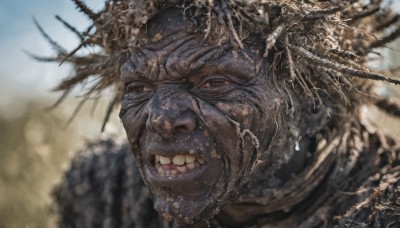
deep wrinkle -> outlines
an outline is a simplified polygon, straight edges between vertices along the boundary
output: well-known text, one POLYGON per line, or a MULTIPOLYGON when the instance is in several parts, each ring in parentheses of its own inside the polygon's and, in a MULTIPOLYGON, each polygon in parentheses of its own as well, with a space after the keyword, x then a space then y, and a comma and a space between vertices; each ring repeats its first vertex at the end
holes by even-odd
MULTIPOLYGON (((143 48, 139 52, 144 54, 130 59, 121 69, 121 78, 124 85, 126 86, 133 81, 139 81, 150 82, 156 84, 181 83, 187 81, 193 83, 203 77, 214 75, 225 75, 232 78, 232 80, 242 84, 249 79, 256 77, 254 64, 249 62, 240 56, 233 61, 229 61, 232 57, 228 50, 221 47, 211 47, 203 44, 186 49, 180 50, 180 48, 167 48, 176 45, 175 43, 165 46, 169 51, 149 51, 149 49, 143 48), (152 66, 154 65, 159 68, 166 69, 169 62, 169 69, 173 68, 174 76, 169 73, 173 70, 159 70, 153 71, 152 66), (208 51, 198 54, 198 48, 208 51), (200 57, 206 56, 209 61, 205 61, 200 57)), ((188 41, 197 44, 203 40, 198 38, 188 41)))

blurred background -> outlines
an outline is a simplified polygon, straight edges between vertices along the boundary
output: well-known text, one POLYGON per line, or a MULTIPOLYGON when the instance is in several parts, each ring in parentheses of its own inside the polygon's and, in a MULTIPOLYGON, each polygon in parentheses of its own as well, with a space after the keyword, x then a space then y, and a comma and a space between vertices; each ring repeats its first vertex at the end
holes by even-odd
MULTIPOLYGON (((78 44, 78 39, 56 20, 54 16, 59 15, 80 30, 84 30, 89 24, 88 19, 76 10, 75 6, 70 0, 59 0, 55 1, 41 0, 30 1, 24 0, 0 0, 0 7, 0 228, 37 228, 55 227, 54 218, 51 214, 51 189, 61 178, 62 171, 68 167, 68 162, 74 153, 88 141, 111 134, 123 134, 122 128, 117 117, 117 111, 113 112, 112 120, 107 126, 105 132, 101 134, 101 129, 107 103, 111 96, 105 92, 95 110, 91 110, 94 102, 88 102, 67 127, 66 125, 79 102, 79 91, 72 93, 65 103, 53 110, 49 111, 45 109, 52 105, 61 94, 50 91, 53 87, 71 72, 71 67, 67 65, 59 66, 55 63, 40 63, 30 58, 25 52, 26 51, 42 56, 52 56, 54 52, 35 26, 33 22, 34 17, 50 36, 66 49, 71 50, 78 44)), ((86 0, 87 4, 93 9, 97 10, 101 9, 103 4, 101 0, 86 0)))
MULTIPOLYGON (((71 68, 67 65, 59 66, 55 63, 39 63, 30 58, 24 51, 50 57, 54 52, 36 28, 33 22, 34 17, 51 37, 65 47, 70 50, 78 44, 76 37, 64 28, 53 16, 59 15, 82 31, 89 24, 87 18, 76 10, 74 4, 68 0, 59 0, 55 1, 41 0, 30 1, 24 0, 1 0, 0 5, 0 228, 36 228, 54 227, 54 217, 51 213, 51 192, 52 186, 59 181, 62 173, 68 166, 68 161, 78 149, 83 147, 86 141, 112 134, 123 134, 123 129, 117 117, 117 111, 114 111, 110 122, 103 133, 100 131, 107 103, 111 96, 105 92, 96 109, 92 109, 94 102, 86 104, 70 124, 66 125, 79 102, 78 91, 74 93, 59 107, 50 111, 45 109, 54 103, 61 94, 50 91, 53 87, 71 72, 71 68)), ((400 122, 375 110, 368 110, 371 117, 390 134, 400 135, 400 128, 392 126, 400 126, 400 122)), ((394 67, 400 64, 400 55, 398 51, 392 50, 383 50, 384 55, 391 57, 389 61, 376 60, 373 65, 394 67)), ((399 97, 399 87, 385 85, 379 88, 380 93, 399 97)), ((87 0, 85 1, 94 11, 102 8, 103 0, 87 0)), ((393 49, 400 49, 400 42, 392 44, 393 49)), ((395 3, 395 8, 399 8, 400 3, 395 3)))

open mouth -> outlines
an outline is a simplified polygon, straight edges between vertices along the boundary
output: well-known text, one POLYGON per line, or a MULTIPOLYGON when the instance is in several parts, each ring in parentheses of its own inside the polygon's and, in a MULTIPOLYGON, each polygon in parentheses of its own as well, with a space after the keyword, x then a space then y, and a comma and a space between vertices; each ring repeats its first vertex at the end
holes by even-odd
POLYGON ((197 157, 193 155, 177 154, 179 155, 169 156, 171 157, 159 155, 154 155, 152 160, 155 168, 159 176, 163 176, 170 177, 180 176, 194 171, 205 164, 205 160, 201 158, 197 158, 197 157))

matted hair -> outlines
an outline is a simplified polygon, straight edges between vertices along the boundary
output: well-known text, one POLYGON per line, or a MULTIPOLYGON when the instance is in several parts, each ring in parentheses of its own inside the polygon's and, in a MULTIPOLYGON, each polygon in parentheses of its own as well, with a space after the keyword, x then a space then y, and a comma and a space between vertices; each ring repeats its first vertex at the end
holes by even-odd
POLYGON ((80 0, 72 0, 80 10, 93 22, 85 31, 80 32, 57 15, 56 18, 80 38, 80 44, 71 51, 67 51, 49 37, 37 23, 38 28, 44 36, 57 51, 56 57, 44 58, 36 55, 32 56, 41 61, 56 61, 61 63, 68 62, 74 66, 74 73, 59 84, 54 91, 65 91, 56 104, 57 106, 75 86, 86 83, 90 77, 95 77, 96 83, 91 83, 83 98, 83 102, 109 87, 115 87, 115 97, 110 103, 105 120, 106 123, 110 113, 121 97, 119 86, 120 67, 141 43, 138 37, 141 27, 159 11, 173 5, 178 5, 185 9, 183 15, 186 19, 200 21, 198 25, 204 34, 206 40, 212 32, 223 43, 229 42, 234 48, 243 48, 249 37, 256 34, 262 44, 259 53, 260 57, 273 59, 270 69, 275 80, 283 78, 284 87, 293 86, 301 89, 314 105, 324 107, 325 103, 320 97, 328 97, 334 105, 356 105, 362 100, 366 103, 375 103, 385 109, 390 108, 392 113, 400 115, 400 108, 383 99, 372 96, 371 87, 372 83, 366 79, 386 81, 398 85, 400 81, 378 72, 373 71, 367 67, 368 57, 376 48, 383 47, 400 36, 400 16, 387 7, 383 7, 382 0, 351 0, 347 1, 327 0, 159 0, 106 0, 104 9, 98 12, 94 12, 80 0), (77 51, 92 46, 99 47, 95 53, 79 55, 77 51))

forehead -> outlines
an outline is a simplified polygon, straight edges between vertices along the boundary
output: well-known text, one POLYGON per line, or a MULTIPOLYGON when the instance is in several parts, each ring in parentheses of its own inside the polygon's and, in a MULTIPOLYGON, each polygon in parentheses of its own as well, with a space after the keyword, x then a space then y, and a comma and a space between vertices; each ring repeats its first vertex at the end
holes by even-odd
POLYGON ((167 79, 176 79, 181 80, 194 74, 216 74, 220 73, 235 74, 242 74, 251 77, 255 77, 255 60, 246 53, 246 51, 234 49, 228 44, 213 44, 213 41, 205 40, 204 34, 201 30, 201 26, 194 26, 193 21, 186 20, 183 15, 183 9, 176 7, 170 7, 158 13, 141 29, 140 37, 141 45, 132 54, 131 58, 122 66, 121 70, 122 80, 125 81, 132 77, 148 79, 153 81, 157 81, 167 79))

